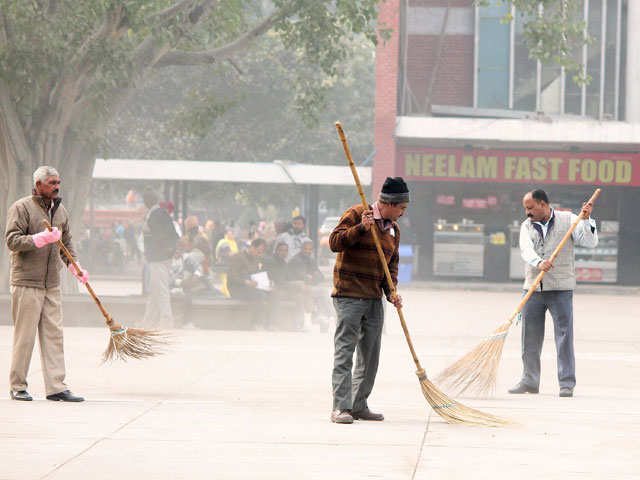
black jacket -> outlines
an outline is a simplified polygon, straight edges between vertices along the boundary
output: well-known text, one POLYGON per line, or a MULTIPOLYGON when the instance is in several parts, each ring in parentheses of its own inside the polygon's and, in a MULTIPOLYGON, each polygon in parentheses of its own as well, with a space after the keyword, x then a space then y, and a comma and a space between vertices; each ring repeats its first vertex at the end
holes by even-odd
POLYGON ((147 261, 152 262, 162 261, 171 259, 175 252, 178 239, 179 238, 169 214, 162 208, 155 204, 148 212, 143 225, 144 245, 144 251, 147 261))

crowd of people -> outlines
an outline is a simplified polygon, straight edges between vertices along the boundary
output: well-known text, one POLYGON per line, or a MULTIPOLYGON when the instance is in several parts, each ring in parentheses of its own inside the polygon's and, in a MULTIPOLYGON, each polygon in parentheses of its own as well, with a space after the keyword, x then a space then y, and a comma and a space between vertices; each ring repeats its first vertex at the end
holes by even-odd
POLYGON ((246 229, 242 230, 231 225, 227 227, 220 226, 213 220, 206 220, 203 226, 196 215, 188 216, 181 225, 174 220, 170 202, 159 202, 155 193, 149 191, 142 195, 148 210, 141 227, 142 242, 140 246, 146 260, 145 287, 149 299, 145 325, 165 328, 174 324, 170 301, 171 294, 182 293, 189 301, 195 297, 230 297, 248 302, 253 327, 268 329, 286 328, 299 330, 308 329, 315 323, 324 331, 327 327, 331 310, 327 296, 328 286, 320 286, 324 279, 314 257, 315 245, 306 232, 306 221, 303 216, 297 215, 289 222, 254 222, 246 229))

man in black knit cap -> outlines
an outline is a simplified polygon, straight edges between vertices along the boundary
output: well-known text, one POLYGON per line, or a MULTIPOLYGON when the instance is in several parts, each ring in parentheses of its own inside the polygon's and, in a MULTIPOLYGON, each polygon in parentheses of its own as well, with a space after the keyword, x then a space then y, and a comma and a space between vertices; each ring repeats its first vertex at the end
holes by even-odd
POLYGON ((353 423, 354 419, 382 421, 384 415, 370 411, 367 402, 373 387, 378 367, 384 314, 382 298, 383 292, 388 300, 397 307, 402 307, 402 298, 389 290, 383 267, 379 258, 371 229, 376 229, 394 285, 397 281, 400 235, 397 220, 404 214, 409 202, 409 191, 402 177, 388 178, 385 181, 378 199, 368 210, 362 205, 354 206, 345 211, 339 223, 330 236, 329 242, 331 250, 338 253, 334 269, 334 288, 332 295, 337 315, 337 323, 334 341, 335 347, 332 381, 333 387, 333 409, 330 419, 337 424, 353 423), (357 363, 352 375, 353 355, 357 348, 357 363))

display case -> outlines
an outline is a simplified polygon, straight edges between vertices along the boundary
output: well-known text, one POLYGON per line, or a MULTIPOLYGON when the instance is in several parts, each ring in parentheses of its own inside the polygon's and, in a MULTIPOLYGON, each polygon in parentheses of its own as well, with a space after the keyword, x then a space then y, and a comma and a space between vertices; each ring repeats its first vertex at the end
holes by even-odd
POLYGON ((618 235, 619 225, 618 221, 601 221, 598 233, 598 245, 594 248, 575 247, 575 262, 576 280, 579 282, 594 282, 613 283, 617 282, 618 235))
POLYGON ((509 279, 516 280, 524 279, 525 275, 525 263, 521 256, 519 245, 520 225, 516 220, 509 228, 510 234, 510 247, 509 270, 509 279))
POLYGON ((482 277, 484 273, 484 252, 485 246, 484 225, 480 225, 464 220, 459 223, 449 223, 445 220, 439 220, 434 225, 434 255, 433 262, 434 276, 482 277))

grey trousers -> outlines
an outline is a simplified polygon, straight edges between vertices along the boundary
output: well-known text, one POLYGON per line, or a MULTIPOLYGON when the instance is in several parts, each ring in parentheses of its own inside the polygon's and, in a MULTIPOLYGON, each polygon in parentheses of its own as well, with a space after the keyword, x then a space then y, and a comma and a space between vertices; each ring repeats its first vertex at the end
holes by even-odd
POLYGON ((333 394, 333 409, 360 411, 368 408, 367 400, 373 388, 378 368, 381 345, 381 338, 384 316, 383 303, 382 299, 361 299, 341 297, 335 297, 333 301, 337 316, 337 323, 334 341, 335 348, 334 355, 334 364, 332 376, 333 394), (353 355, 357 348, 357 361, 355 369, 352 375, 353 355))
POLYGON ((522 342, 522 351, 523 369, 522 382, 531 387, 539 387, 541 366, 540 359, 543 344, 545 328, 545 314, 548 309, 553 319, 556 348, 559 386, 572 388, 576 385, 573 328, 573 290, 564 290, 562 291, 551 291, 535 292, 531 297, 523 309, 522 342))
POLYGON ((173 316, 171 307, 170 288, 171 260, 167 260, 156 262, 149 262, 149 288, 143 322, 145 328, 173 328, 173 316))

